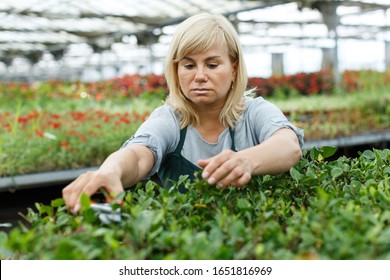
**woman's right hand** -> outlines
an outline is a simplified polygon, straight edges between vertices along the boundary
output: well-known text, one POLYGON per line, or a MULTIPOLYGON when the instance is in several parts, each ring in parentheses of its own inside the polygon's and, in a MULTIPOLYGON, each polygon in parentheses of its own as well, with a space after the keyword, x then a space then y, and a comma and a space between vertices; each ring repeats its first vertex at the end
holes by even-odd
POLYGON ((65 203, 74 214, 80 210, 80 198, 83 192, 90 197, 100 189, 104 189, 110 196, 110 198, 114 198, 121 193, 124 192, 124 186, 132 186, 146 176, 152 168, 154 163, 154 157, 150 149, 141 145, 133 145, 118 150, 110 155, 102 164, 98 170, 87 172, 81 175, 74 181, 64 188, 62 192, 65 203))
POLYGON ((72 213, 77 213, 80 209, 80 196, 84 193, 90 197, 91 196, 96 193, 99 189, 103 189, 113 198, 124 191, 122 183, 120 179, 117 175, 113 174, 109 174, 104 172, 100 170, 90 171, 80 175, 78 178, 68 185, 62 190, 62 194, 66 205, 68 206, 72 213))

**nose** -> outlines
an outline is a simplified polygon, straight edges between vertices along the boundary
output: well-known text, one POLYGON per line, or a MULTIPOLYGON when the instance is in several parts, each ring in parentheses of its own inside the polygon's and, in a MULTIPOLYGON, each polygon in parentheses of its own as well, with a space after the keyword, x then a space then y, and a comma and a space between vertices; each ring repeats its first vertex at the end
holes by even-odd
POLYGON ((198 68, 195 74, 195 82, 206 82, 207 80, 207 74, 205 73, 205 69, 202 67, 198 67, 198 68))

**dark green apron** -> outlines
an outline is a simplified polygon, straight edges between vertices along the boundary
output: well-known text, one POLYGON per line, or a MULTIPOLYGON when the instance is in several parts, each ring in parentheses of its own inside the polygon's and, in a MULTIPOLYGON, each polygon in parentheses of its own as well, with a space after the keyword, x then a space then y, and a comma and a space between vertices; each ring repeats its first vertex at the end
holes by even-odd
MULTIPOLYGON (((202 169, 189 161, 181 155, 181 153, 184 143, 187 131, 187 127, 180 130, 180 138, 179 143, 174 152, 167 155, 162 163, 158 172, 158 176, 161 182, 168 189, 173 186, 172 182, 178 182, 180 175, 188 175, 190 180, 193 181, 195 180, 195 172, 199 171, 202 169)), ((231 150, 235 151, 234 130, 229 128, 230 135, 232 140, 231 150)), ((188 191, 181 185, 179 185, 179 192, 184 193, 188 191)))

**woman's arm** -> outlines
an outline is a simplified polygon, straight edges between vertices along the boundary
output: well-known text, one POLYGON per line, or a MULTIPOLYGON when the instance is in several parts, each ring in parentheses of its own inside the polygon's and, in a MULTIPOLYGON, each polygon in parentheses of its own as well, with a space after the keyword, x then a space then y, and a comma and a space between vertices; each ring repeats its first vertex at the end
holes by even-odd
POLYGON ((217 184, 222 186, 226 186, 230 184, 240 186, 247 184, 250 180, 252 175, 271 174, 275 174, 285 172, 297 163, 302 156, 302 152, 300 148, 297 136, 294 131, 288 128, 283 128, 278 130, 269 138, 260 144, 255 146, 238 152, 234 152, 230 150, 226 150, 215 156, 206 160, 200 160, 198 163, 199 166, 204 168, 202 175, 211 184, 217 184))
POLYGON ((67 206, 75 212, 79 210, 80 206, 79 201, 81 194, 84 193, 90 196, 97 192, 100 188, 104 189, 113 197, 124 191, 123 186, 130 186, 135 184, 147 175, 153 167, 154 161, 153 153, 147 147, 140 145, 130 145, 132 146, 125 147, 111 154, 103 163, 98 170, 85 173, 81 175, 74 181, 67 186, 62 191, 63 197, 67 206))

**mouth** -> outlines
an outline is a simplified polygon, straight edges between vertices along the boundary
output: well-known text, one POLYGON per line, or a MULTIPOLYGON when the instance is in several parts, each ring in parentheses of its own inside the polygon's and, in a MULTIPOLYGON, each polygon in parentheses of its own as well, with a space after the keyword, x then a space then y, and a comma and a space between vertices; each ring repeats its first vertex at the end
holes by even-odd
POLYGON ((199 94, 204 94, 210 91, 210 89, 204 88, 195 88, 191 90, 193 92, 199 94))

